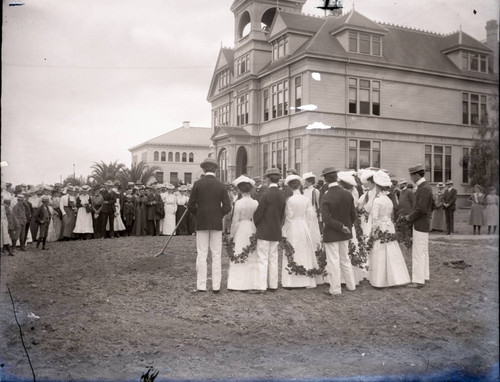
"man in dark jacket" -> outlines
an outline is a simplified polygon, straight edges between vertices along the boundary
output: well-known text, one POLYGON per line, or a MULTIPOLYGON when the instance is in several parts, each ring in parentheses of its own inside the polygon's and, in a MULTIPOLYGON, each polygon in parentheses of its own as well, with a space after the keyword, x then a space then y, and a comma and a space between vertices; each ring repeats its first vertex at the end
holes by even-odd
POLYGON ((405 216, 410 214, 413 208, 414 200, 414 192, 407 187, 407 182, 404 178, 400 178, 398 182, 398 186, 400 187, 399 192, 399 207, 397 213, 398 217, 405 216))
POLYGON ((284 216, 286 201, 284 193, 279 189, 278 184, 280 177, 280 170, 276 168, 272 168, 267 170, 265 175, 268 181, 268 187, 261 196, 258 207, 254 213, 254 223, 256 227, 256 239, 257 237, 256 252, 258 256, 256 290, 263 292, 268 288, 274 292, 278 287, 278 244, 282 237, 282 228, 284 221, 284 216))
POLYGON ((419 288, 424 286, 425 280, 429 280, 429 259, 428 244, 432 212, 433 196, 433 192, 431 187, 424 178, 425 170, 421 164, 416 165, 416 166, 409 168, 411 179, 417 188, 412 211, 406 218, 408 221, 413 223, 412 269, 412 283, 407 287, 419 288))
POLYGON ((209 248, 212 255, 212 289, 214 293, 220 292, 221 276, 221 264, 223 217, 231 211, 231 205, 228 193, 224 183, 218 180, 215 173, 218 167, 217 161, 211 158, 207 158, 202 162, 200 166, 205 172, 204 176, 194 183, 187 206, 189 211, 195 216, 196 224, 197 256, 196 266, 197 272, 197 291, 204 292, 207 290, 207 259, 209 248))
POLYGON ((116 200, 118 196, 112 189, 114 185, 113 181, 109 180, 104 183, 106 190, 102 191, 101 195, 103 199, 103 203, 102 208, 100 214, 102 215, 101 224, 101 234, 103 238, 106 237, 106 225, 109 220, 109 234, 110 238, 114 238, 114 221, 116 209, 115 206, 116 200))
POLYGON ((445 213, 446 222, 447 230, 447 235, 454 234, 454 215, 456 208, 457 190, 453 188, 453 183, 450 179, 446 183, 447 188, 444 192, 443 199, 443 205, 445 213))
POLYGON ((324 226, 323 231, 323 241, 325 244, 328 278, 330 286, 328 294, 333 295, 337 295, 341 294, 341 275, 343 276, 348 290, 355 290, 355 279, 350 259, 348 253, 348 242, 352 237, 351 228, 356 217, 356 214, 353 197, 349 192, 340 187, 337 181, 337 170, 333 167, 327 167, 322 171, 322 175, 328 185, 328 187, 323 196, 321 206, 322 218, 324 226))

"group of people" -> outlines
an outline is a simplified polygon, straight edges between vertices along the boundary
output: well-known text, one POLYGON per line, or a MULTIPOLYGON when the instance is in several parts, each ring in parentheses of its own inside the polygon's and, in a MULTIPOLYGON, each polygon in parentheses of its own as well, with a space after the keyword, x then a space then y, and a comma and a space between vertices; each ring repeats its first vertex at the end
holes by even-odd
POLYGON ((2 189, 1 198, 2 240, 2 248, 6 254, 13 255, 18 243, 21 252, 26 250, 26 243, 36 242, 36 248, 47 249, 46 243, 64 240, 111 238, 122 236, 165 235, 191 235, 195 232, 193 216, 187 212, 187 203, 191 186, 179 183, 177 187, 171 184, 154 184, 147 186, 141 184, 128 183, 126 190, 122 192, 117 184, 110 180, 93 188, 86 184, 80 187, 69 184, 28 188, 22 184, 13 188, 9 182, 2 189))
POLYGON ((487 194, 484 194, 480 185, 475 185, 473 194, 468 199, 471 203, 471 208, 469 216, 468 224, 473 226, 473 235, 481 234, 481 226, 487 226, 488 228, 487 234, 496 233, 499 217, 499 198, 494 187, 488 188, 487 194))
POLYGON ((429 278, 428 236, 430 231, 433 206, 433 190, 424 177, 425 169, 420 165, 410 168, 409 173, 417 192, 411 191, 411 204, 408 200, 407 187, 396 190, 386 170, 363 170, 358 173, 339 171, 333 167, 323 169, 324 187, 315 188, 316 176, 309 172, 299 176, 294 169, 289 169, 284 190, 279 187, 281 171, 275 167, 266 171, 264 184, 245 175, 238 177, 233 183, 236 190, 230 198, 225 185, 215 178, 219 163, 208 157, 201 165, 206 175, 194 183, 187 207, 196 220, 197 261, 197 288, 193 292, 207 292, 207 258, 210 249, 212 256, 212 291, 219 294, 221 287, 221 256, 224 230, 230 236, 225 245, 231 259, 228 271, 227 289, 261 293, 277 291, 279 279, 278 258, 282 252, 281 284, 282 288, 313 288, 322 283, 329 283, 328 295, 341 295, 341 284, 345 283, 347 290, 354 290, 361 280, 366 279, 375 287, 387 287, 401 285, 416 288, 422 287, 429 278), (413 241, 411 278, 396 237, 394 221, 399 217, 412 227, 413 241), (364 264, 353 267, 350 254, 368 251, 364 264))

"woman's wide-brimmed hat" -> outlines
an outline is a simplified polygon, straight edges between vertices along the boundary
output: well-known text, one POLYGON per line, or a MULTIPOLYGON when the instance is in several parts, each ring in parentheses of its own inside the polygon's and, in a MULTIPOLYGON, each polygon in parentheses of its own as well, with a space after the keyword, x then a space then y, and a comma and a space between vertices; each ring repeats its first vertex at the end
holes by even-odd
POLYGON ((271 168, 269 169, 268 169, 264 175, 267 177, 267 176, 274 175, 281 175, 281 171, 277 168, 271 168))
POLYGON ((248 183, 252 185, 253 186, 255 185, 255 181, 247 176, 241 175, 233 181, 233 183, 236 187, 237 186, 242 183, 248 183))
POLYGON ((382 187, 390 187, 392 184, 390 177, 387 173, 381 170, 377 171, 373 176, 374 183, 382 187))
POLYGON ((218 163, 215 159, 211 158, 207 158, 201 162, 200 167, 203 168, 207 165, 212 165, 217 167, 218 169, 219 167, 218 163))
POLYGON ((356 186, 357 184, 355 179, 351 172, 345 171, 341 171, 343 172, 338 172, 338 180, 343 182, 352 186, 356 186))
POLYGON ((285 180, 285 184, 287 184, 288 186, 289 182, 290 182, 294 180, 298 180, 302 185, 302 178, 299 176, 295 174, 290 174, 292 175, 288 175, 285 180))

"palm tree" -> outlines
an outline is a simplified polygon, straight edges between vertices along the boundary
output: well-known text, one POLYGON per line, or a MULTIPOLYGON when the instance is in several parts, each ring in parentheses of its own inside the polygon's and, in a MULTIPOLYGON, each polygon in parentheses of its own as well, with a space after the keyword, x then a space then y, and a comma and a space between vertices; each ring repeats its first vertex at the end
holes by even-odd
POLYGON ((145 162, 141 161, 137 163, 133 163, 130 169, 125 167, 121 173, 120 180, 124 187, 128 182, 132 182, 136 183, 139 181, 143 184, 147 184, 151 177, 154 177, 156 171, 161 170, 161 168, 155 165, 150 167, 145 162))
POLYGON ((109 180, 114 180, 112 181, 118 180, 126 167, 123 163, 120 163, 116 160, 115 162, 111 162, 107 164, 102 161, 100 163, 94 162, 94 165, 90 167, 93 169, 91 177, 98 183, 103 183, 109 180))

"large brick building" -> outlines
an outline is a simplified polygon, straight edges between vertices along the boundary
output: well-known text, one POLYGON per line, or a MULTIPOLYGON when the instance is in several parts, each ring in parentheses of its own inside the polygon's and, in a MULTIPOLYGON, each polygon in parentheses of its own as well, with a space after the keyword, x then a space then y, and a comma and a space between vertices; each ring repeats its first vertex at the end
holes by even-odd
POLYGON ((346 14, 315 17, 301 14, 305 0, 279 0, 279 9, 275 0, 235 0, 231 7, 235 20, 235 48, 221 48, 207 98, 212 106, 212 138, 221 168, 221 180, 232 180, 244 172, 252 176, 262 175, 269 167, 279 167, 285 175, 286 168, 295 167, 299 172, 312 171, 317 174, 326 166, 357 169, 371 166, 387 169, 397 177, 408 177, 407 169, 418 162, 426 165, 428 179, 434 184, 451 178, 461 193, 465 191, 469 181, 467 165, 462 159, 471 147, 476 126, 486 117, 491 102, 495 102, 498 85, 498 23, 494 21, 487 23, 488 41, 484 44, 461 31, 444 35, 397 26, 376 23, 354 10, 346 14))

